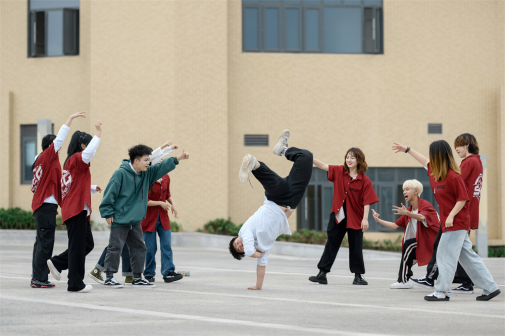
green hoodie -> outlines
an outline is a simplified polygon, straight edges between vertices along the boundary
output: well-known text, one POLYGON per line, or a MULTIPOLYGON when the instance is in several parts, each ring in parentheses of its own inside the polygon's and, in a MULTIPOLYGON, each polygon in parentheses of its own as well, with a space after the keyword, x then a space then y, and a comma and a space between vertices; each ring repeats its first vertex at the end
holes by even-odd
POLYGON ((112 227, 136 225, 140 223, 146 216, 149 187, 156 181, 174 169, 179 163, 176 157, 170 157, 157 164, 151 166, 144 172, 136 173, 130 164, 130 160, 124 160, 118 169, 113 174, 105 190, 103 198, 99 208, 100 213, 102 218, 113 218, 112 227))

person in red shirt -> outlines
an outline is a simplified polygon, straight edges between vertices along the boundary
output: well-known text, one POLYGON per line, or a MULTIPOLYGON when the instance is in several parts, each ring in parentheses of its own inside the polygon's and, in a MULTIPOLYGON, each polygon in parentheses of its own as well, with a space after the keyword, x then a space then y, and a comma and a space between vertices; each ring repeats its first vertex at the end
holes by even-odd
POLYGON ((85 273, 85 263, 86 255, 93 249, 94 244, 89 217, 92 211, 91 204, 91 194, 97 191, 101 193, 101 188, 95 185, 91 186, 90 162, 98 147, 102 131, 101 124, 98 120, 95 124, 96 133, 93 138, 87 133, 76 131, 73 136, 68 148, 68 156, 64 164, 64 169, 61 182, 62 190, 62 215, 63 223, 67 226, 68 244, 68 249, 62 253, 47 260, 49 270, 55 279, 60 280, 62 270, 68 269, 68 291, 84 293, 88 292, 92 289, 92 285, 85 285, 83 281, 85 273))
POLYGON ((178 212, 172 199, 170 191, 170 178, 168 174, 157 180, 149 189, 146 218, 141 223, 145 244, 147 248, 144 275, 145 279, 151 282, 155 282, 156 266, 156 262, 155 257, 157 249, 156 232, 160 238, 161 261, 161 273, 165 282, 172 282, 182 279, 183 275, 175 273, 175 266, 173 262, 173 254, 171 246, 171 230, 170 221, 167 210, 171 209, 172 214, 177 218, 178 212))
POLYGON ((328 180, 334 183, 333 202, 327 230, 328 237, 323 254, 318 264, 319 274, 308 279, 321 284, 327 284, 326 274, 330 271, 345 235, 347 232, 349 244, 349 265, 351 273, 355 274, 353 285, 369 285, 362 276, 365 272, 363 257, 363 233, 369 228, 368 217, 370 205, 379 201, 369 178, 364 174, 368 168, 364 153, 358 148, 353 147, 346 152, 344 166, 328 165, 316 159, 312 160, 315 166, 326 171, 328 180))
POLYGON ((404 236, 402 242, 402 255, 398 277, 398 281, 390 286, 391 289, 410 289, 414 285, 408 281, 412 274, 411 267, 417 259, 418 266, 423 266, 427 264, 431 258, 433 250, 433 246, 440 224, 438 214, 432 205, 427 201, 420 198, 423 191, 423 186, 418 180, 406 180, 403 185, 403 192, 405 200, 412 205, 407 209, 402 203, 401 207, 393 206, 394 213, 401 216, 395 223, 379 219, 380 215, 373 210, 373 216, 375 221, 395 231, 399 227, 404 228, 404 236))
POLYGON ((31 187, 31 191, 34 193, 32 201, 32 210, 37 224, 36 233, 36 238, 33 251, 31 288, 52 288, 56 286, 48 280, 48 276, 49 270, 47 266, 47 260, 52 254, 54 246, 56 219, 58 205, 61 205, 61 186, 60 182, 62 173, 59 158, 59 151, 68 133, 73 119, 80 117, 86 118, 85 112, 77 112, 68 117, 66 123, 62 125, 57 135, 50 134, 42 137, 42 153, 38 155, 32 165, 33 177, 31 187))
MULTIPOLYGON (((488 301, 501 293, 492 276, 480 258, 473 250, 467 233, 470 229, 470 219, 468 207, 468 194, 460 169, 455 162, 450 145, 444 139, 431 143, 429 151, 429 160, 415 151, 407 147, 404 152, 411 152, 412 156, 427 168, 430 184, 439 207, 441 220, 442 233, 437 250, 437 262, 439 274, 435 287, 435 292, 423 298, 428 301, 449 301, 451 294, 450 287, 457 267, 458 259, 462 266, 476 285, 483 289, 483 294, 475 299, 482 301, 488 301)), ((403 148, 399 144, 395 143, 392 149, 400 152, 403 148)))

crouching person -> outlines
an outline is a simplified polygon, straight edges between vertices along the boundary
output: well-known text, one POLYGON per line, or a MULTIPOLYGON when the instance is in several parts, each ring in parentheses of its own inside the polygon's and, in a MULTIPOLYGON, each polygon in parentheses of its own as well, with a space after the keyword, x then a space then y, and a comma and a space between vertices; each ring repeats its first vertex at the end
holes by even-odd
POLYGON ((412 266, 417 262, 418 266, 422 266, 427 265, 432 256, 433 250, 433 246, 440 224, 438 214, 432 205, 427 201, 419 197, 423 191, 423 186, 418 180, 406 180, 403 185, 403 193, 406 201, 412 205, 407 209, 402 203, 402 207, 393 206, 394 213, 401 216, 395 223, 383 220, 378 217, 381 216, 372 209, 374 220, 378 223, 395 231, 399 227, 404 228, 404 235, 402 243, 402 255, 397 282, 390 285, 390 289, 409 289, 414 286, 409 280, 413 274, 411 270, 412 266))

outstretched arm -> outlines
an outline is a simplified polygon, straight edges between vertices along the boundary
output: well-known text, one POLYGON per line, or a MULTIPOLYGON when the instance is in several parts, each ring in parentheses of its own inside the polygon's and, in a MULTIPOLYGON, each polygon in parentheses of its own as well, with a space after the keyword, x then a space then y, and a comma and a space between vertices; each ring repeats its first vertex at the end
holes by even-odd
MULTIPOLYGON (((428 162, 429 164, 429 159, 424 156, 413 149, 411 147, 408 152, 411 156, 417 160, 423 167, 427 167, 428 162)), ((404 145, 398 143, 394 143, 392 147, 393 151, 395 151, 395 153, 401 152, 405 153, 407 151, 408 147, 404 145)))
POLYGON ((399 226, 392 222, 381 220, 379 217, 380 214, 376 213, 372 208, 373 216, 374 220, 378 223, 393 230, 396 230, 399 226))
POLYGON ((266 270, 266 266, 263 266, 257 265, 257 281, 255 286, 247 288, 250 290, 261 290, 262 288, 263 283, 265 275, 266 270))
POLYGON ((55 153, 56 152, 58 152, 61 148, 70 128, 71 123, 73 119, 80 117, 86 118, 85 113, 87 112, 78 112, 73 114, 69 117, 64 125, 62 125, 55 139, 53 140, 55 153))
POLYGON ((95 135, 91 141, 83 152, 81 157, 83 162, 87 164, 89 164, 92 158, 96 153, 96 151, 100 142, 100 139, 102 131, 101 127, 102 123, 101 121, 97 121, 95 124, 96 131, 97 130, 95 135))
POLYGON ((317 167, 323 170, 328 171, 329 169, 329 165, 326 164, 319 160, 315 159, 313 159, 313 164, 317 167))

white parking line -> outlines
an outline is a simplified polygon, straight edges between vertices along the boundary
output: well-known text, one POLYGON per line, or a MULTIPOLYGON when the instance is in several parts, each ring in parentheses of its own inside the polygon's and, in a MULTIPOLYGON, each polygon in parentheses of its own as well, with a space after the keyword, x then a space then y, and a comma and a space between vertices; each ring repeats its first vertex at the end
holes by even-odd
POLYGON ((303 331, 313 333, 356 336, 390 336, 392 335, 353 332, 349 331, 343 331, 331 329, 314 328, 281 324, 257 322, 253 321, 218 318, 193 315, 177 314, 153 311, 141 310, 109 306, 104 306, 82 303, 56 301, 52 300, 38 299, 14 296, 0 295, 1 300, 10 300, 48 304, 87 309, 104 311, 109 312, 113 311, 123 313, 138 315, 154 316, 167 318, 189 320, 212 323, 216 323, 247 326, 290 331, 303 331))

